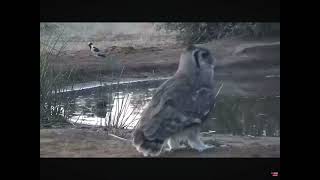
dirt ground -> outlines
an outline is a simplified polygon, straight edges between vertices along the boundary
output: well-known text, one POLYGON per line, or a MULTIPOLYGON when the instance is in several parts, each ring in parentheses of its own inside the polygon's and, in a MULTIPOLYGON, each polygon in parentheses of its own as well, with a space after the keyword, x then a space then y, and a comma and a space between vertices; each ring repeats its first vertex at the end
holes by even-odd
MULTIPOLYGON (((228 39, 216 41, 210 43, 199 45, 209 48, 216 58, 216 79, 225 81, 223 93, 228 94, 228 89, 238 89, 237 93, 242 96, 254 95, 257 96, 280 96, 280 38, 268 38, 257 40, 228 39)), ((40 129, 40 157, 143 157, 134 148, 130 142, 120 140, 108 135, 103 131, 97 131, 78 129, 40 129)), ((165 76, 172 75, 175 71, 178 65, 181 47, 175 47, 147 48, 143 49, 110 47, 105 50, 113 58, 112 62, 118 66, 125 65, 125 70, 123 77, 145 78, 155 76, 165 76)), ((161 154, 161 157, 280 157, 280 137, 258 137, 236 136, 225 135, 221 134, 202 138, 209 144, 218 142, 217 147, 200 153, 189 149, 179 150, 174 152, 161 154)), ((97 73, 105 74, 105 79, 110 78, 110 69, 106 68, 106 59, 97 58, 91 55, 89 50, 81 50, 67 53, 60 60, 51 60, 50 62, 55 68, 66 69, 73 67, 79 72, 93 75, 88 80, 95 80, 97 73)))
MULTIPOLYGON (((112 46, 103 50, 107 53, 107 58, 99 58, 90 54, 89 48, 80 50, 66 52, 58 59, 50 59, 49 63, 55 68, 63 71, 73 68, 73 70, 84 77, 87 77, 86 81, 92 80, 96 80, 98 74, 106 75, 106 78, 110 77, 112 72, 117 71, 121 71, 123 66, 125 68, 122 77, 139 78, 144 78, 154 76, 163 76, 172 75, 177 68, 181 51, 183 47, 170 45, 172 46, 154 47, 126 47, 112 46)), ((256 40, 246 40, 239 38, 233 38, 218 40, 209 43, 198 45, 203 46, 211 50, 214 57, 216 57, 216 71, 217 75, 221 75, 232 72, 234 74, 245 72, 243 71, 243 67, 257 70, 276 65, 280 65, 280 38, 268 38, 256 40)))
MULTIPOLYGON (((131 142, 117 139, 117 138, 110 136, 104 131, 76 129, 42 129, 40 132, 40 157, 142 157, 131 144, 131 142)), ((235 136, 224 134, 216 134, 202 137, 205 143, 217 146, 215 148, 206 150, 201 153, 188 148, 174 151, 172 152, 164 152, 158 157, 280 157, 280 137, 259 137, 235 136)))

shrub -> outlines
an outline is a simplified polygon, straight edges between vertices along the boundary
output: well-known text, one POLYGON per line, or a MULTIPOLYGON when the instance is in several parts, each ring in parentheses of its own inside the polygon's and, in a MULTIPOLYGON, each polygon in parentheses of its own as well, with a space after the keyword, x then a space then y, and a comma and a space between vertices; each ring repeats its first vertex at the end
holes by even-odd
POLYGON ((165 29, 168 32, 177 32, 176 39, 184 44, 195 43, 202 43, 210 41, 214 39, 218 39, 231 36, 240 35, 259 37, 269 35, 275 34, 280 32, 280 23, 161 23, 156 25, 157 30, 165 29))

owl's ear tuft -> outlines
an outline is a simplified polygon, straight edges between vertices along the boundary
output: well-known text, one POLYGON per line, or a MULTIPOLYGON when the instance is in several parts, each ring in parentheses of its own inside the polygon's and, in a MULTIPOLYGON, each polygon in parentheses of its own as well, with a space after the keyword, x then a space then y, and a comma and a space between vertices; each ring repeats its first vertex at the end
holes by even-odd
POLYGON ((197 48, 193 45, 194 44, 189 43, 185 45, 185 51, 192 51, 197 48))

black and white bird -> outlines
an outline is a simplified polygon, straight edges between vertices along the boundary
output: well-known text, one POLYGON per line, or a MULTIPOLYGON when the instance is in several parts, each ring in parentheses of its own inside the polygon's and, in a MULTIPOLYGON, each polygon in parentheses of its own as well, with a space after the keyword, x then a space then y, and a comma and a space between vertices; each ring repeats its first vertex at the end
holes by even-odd
POLYGON ((99 57, 106 57, 106 55, 100 51, 97 47, 93 46, 93 43, 91 42, 89 42, 88 45, 90 48, 90 50, 94 56, 99 57))

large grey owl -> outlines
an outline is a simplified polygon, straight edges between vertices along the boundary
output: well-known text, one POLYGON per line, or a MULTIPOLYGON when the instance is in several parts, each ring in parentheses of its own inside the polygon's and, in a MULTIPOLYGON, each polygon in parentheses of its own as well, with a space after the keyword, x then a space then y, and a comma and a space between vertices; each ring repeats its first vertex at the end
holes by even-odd
POLYGON ((133 134, 133 144, 139 152, 142 152, 144 156, 158 156, 166 143, 168 143, 169 151, 177 148, 181 148, 179 141, 186 140, 191 147, 200 151, 213 147, 204 144, 200 139, 200 125, 206 120, 209 113, 214 104, 215 99, 214 86, 214 59, 208 49, 192 46, 187 47, 189 48, 184 49, 181 55, 178 69, 172 78, 163 83, 157 90, 152 99, 142 113, 141 118, 133 134))

